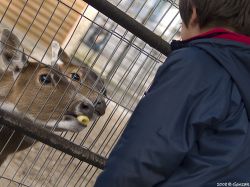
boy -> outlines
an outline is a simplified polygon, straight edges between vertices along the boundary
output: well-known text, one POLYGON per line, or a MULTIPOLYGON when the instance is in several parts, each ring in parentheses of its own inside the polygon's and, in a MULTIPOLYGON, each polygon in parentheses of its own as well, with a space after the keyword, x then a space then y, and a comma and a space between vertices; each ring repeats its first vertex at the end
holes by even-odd
POLYGON ((96 187, 185 187, 244 186, 250 186, 250 98, 250 37, 246 36, 250 34, 250 0, 179 0, 180 12, 183 23, 181 34, 183 41, 176 41, 172 43, 173 51, 166 61, 160 68, 157 73, 153 84, 146 95, 140 102, 134 112, 120 140, 111 154, 105 169, 96 182, 96 187))

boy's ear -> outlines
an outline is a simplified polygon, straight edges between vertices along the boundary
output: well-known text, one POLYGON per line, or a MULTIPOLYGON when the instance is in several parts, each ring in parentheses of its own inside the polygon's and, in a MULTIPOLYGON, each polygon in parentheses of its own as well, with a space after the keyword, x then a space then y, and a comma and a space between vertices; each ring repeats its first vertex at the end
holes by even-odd
POLYGON ((3 64, 0 65, 5 66, 1 68, 7 71, 12 71, 15 75, 15 73, 19 73, 23 68, 27 66, 27 58, 24 53, 24 50, 21 45, 20 41, 17 36, 7 29, 3 29, 1 33, 0 44, 0 56, 2 63, 3 64))
POLYGON ((192 14, 189 22, 189 26, 194 27, 195 27, 199 26, 198 21, 197 11, 196 7, 192 7, 192 14))

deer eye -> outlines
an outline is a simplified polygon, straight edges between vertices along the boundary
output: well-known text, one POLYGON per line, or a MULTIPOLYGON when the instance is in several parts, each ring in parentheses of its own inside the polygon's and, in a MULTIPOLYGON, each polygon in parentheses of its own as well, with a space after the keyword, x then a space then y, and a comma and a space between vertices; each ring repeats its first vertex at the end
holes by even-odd
POLYGON ((40 83, 45 84, 50 84, 52 81, 51 76, 47 74, 43 74, 41 75, 40 75, 39 79, 40 83))
POLYGON ((80 76, 76 73, 71 73, 71 79, 75 81, 80 81, 80 76))

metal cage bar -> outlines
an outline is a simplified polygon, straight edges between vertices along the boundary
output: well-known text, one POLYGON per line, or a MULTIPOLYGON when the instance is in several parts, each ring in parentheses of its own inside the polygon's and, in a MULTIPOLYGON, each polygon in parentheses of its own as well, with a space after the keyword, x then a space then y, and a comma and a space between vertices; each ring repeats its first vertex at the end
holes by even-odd
POLYGON ((171 51, 171 48, 168 42, 167 42, 157 35, 130 17, 111 3, 109 1, 103 0, 82 0, 84 1, 95 8, 96 9, 101 12, 105 15, 125 28, 136 36, 138 37, 159 51, 167 56, 171 51))
POLYGON ((76 158, 77 158, 82 161, 87 162, 92 165, 101 169, 103 169, 106 161, 106 159, 88 150, 76 145, 69 141, 63 138, 52 133, 45 129, 38 126, 34 126, 31 122, 23 120, 23 119, 0 109, 0 117, 1 125, 12 128, 21 132, 28 135, 29 136, 34 139, 42 142, 48 145, 64 152, 71 155, 76 158), (49 139, 46 137, 50 137, 49 139))

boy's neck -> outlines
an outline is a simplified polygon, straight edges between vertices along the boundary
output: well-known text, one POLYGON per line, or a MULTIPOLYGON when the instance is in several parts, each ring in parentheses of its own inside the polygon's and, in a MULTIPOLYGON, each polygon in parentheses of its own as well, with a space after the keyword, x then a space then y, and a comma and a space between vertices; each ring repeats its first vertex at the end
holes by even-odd
POLYGON ((188 39, 182 41, 188 41, 193 40, 197 38, 201 38, 206 36, 212 33, 219 32, 225 32, 234 33, 236 32, 232 29, 223 27, 214 27, 210 28, 204 28, 202 29, 198 32, 192 37, 188 39))
POLYGON ((208 29, 205 33, 205 31, 193 37, 186 40, 180 41, 173 40, 171 43, 171 46, 172 50, 176 50, 185 47, 190 42, 201 39, 215 38, 220 39, 242 43, 248 45, 250 45, 250 37, 234 32, 231 30, 220 27, 216 27, 218 28, 214 28, 208 29))

